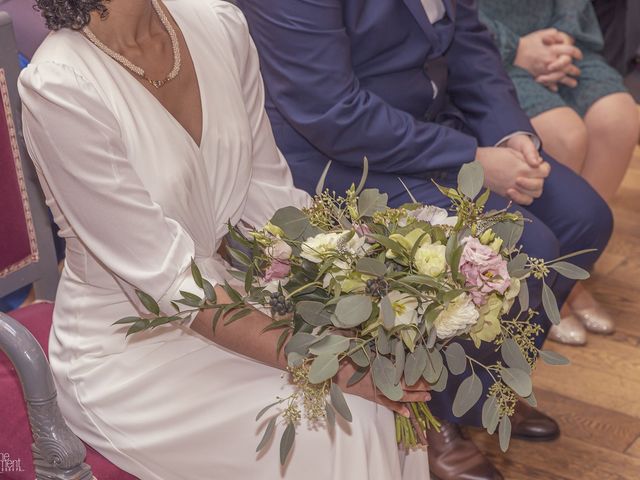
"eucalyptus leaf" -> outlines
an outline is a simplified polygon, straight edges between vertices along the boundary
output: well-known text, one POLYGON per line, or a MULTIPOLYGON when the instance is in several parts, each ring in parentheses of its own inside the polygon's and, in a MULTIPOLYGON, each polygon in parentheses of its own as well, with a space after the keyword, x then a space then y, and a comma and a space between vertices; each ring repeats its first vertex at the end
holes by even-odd
POLYGON ((273 417, 268 423, 262 438, 256 449, 256 452, 260 452, 269 442, 273 436, 275 429, 277 417, 273 417))
POLYGON ((404 393, 403 389, 395 381, 395 368, 391 360, 384 356, 378 354, 372 363, 372 372, 375 385, 386 397, 393 401, 398 401, 403 397, 404 393))
POLYGON ((560 354, 556 352, 548 350, 541 350, 539 353, 542 360, 546 363, 550 365, 567 365, 571 363, 567 358, 560 354))
POLYGON ((501 369, 501 377, 504 383, 516 392, 520 397, 528 397, 532 392, 532 381, 530 376, 527 372, 517 368, 510 367, 501 369))
POLYGON ((484 182, 484 171, 482 165, 476 161, 464 164, 460 170, 458 176, 458 190, 473 201, 482 189, 484 182))
POLYGON ((499 439, 500 447, 503 452, 507 451, 509 446, 511 435, 511 422, 508 416, 505 415, 501 418, 499 426, 499 439))
POLYGON ((530 301, 528 285, 527 280, 523 279, 521 282, 520 290, 518 295, 518 299, 520 306, 520 312, 524 312, 528 310, 530 301))
POLYGON ((364 257, 357 260, 355 270, 361 273, 372 275, 377 277, 381 277, 385 275, 387 267, 384 263, 376 259, 367 257, 364 257))
POLYGON ((436 392, 441 392, 445 390, 447 385, 448 379, 449 374, 447 369, 443 368, 441 372, 440 376, 436 382, 431 385, 431 389, 436 392))
POLYGON ((293 240, 301 238, 303 234, 310 225, 310 223, 306 215, 300 210, 292 206, 288 206, 277 210, 271 220, 272 224, 282 229, 286 237, 293 240))
POLYGON ((577 280, 585 280, 590 277, 590 273, 580 267, 564 261, 560 261, 555 263, 550 264, 549 267, 557 272, 563 276, 570 279, 577 280))
POLYGON ((357 366, 364 368, 370 366, 370 360, 363 348, 359 348, 349 355, 351 359, 357 366))
POLYGON ((447 362, 448 368, 451 374, 455 375, 459 375, 463 373, 466 369, 467 362, 466 353, 463 347, 458 343, 454 342, 449 344, 444 350, 447 362))
POLYGON ((332 382, 330 389, 330 395, 331 403, 334 408, 343 418, 349 422, 353 421, 352 420, 352 415, 342 391, 336 383, 332 382))
POLYGON ((350 339, 340 335, 327 335, 310 347, 309 352, 316 355, 329 354, 339 354, 349 350, 350 339))
POLYGON ((364 156, 363 161, 363 172, 358 186, 355 191, 356 195, 359 195, 362 190, 363 190, 366 183, 366 180, 368 176, 369 169, 369 165, 367 156, 364 156))
POLYGON ((395 368, 396 370, 394 380, 395 383, 399 383, 401 380, 404 372, 406 360, 406 354, 404 344, 401 340, 396 340, 394 346, 395 368))
POLYGON ((444 363, 442 355, 440 351, 434 348, 427 350, 427 360, 425 368, 423 372, 423 376, 428 383, 434 383, 440 377, 441 373, 444 369, 444 363))
POLYGON ((452 411, 455 417, 461 417, 469 411, 479 400, 482 394, 483 389, 481 381, 479 377, 474 373, 463 380, 458 389, 452 405, 452 411))
POLYGON ((528 261, 528 257, 525 253, 520 253, 508 262, 508 271, 511 277, 520 278, 527 274, 526 266, 528 261))
POLYGON ((412 386, 416 384, 423 374, 427 365, 427 351, 422 345, 418 345, 413 353, 412 351, 406 355, 404 373, 404 378, 406 386, 412 386))
POLYGON ((524 222, 521 220, 516 222, 510 221, 501 222, 492 227, 493 232, 500 238, 503 240, 504 247, 509 250, 515 247, 522 236, 524 229, 524 222))
POLYGON ((287 356, 287 362, 289 366, 293 367, 297 367, 301 366, 306 358, 306 356, 300 354, 294 351, 291 351, 287 356))
POLYGON ((384 209, 387 207, 388 198, 388 194, 384 193, 385 194, 380 193, 378 189, 364 189, 361 193, 358 199, 358 212, 361 217, 370 217, 375 213, 384 209))
POLYGON ((496 397, 492 395, 486 399, 482 409, 482 424, 489 434, 493 434, 498 425, 500 412, 499 411, 499 405, 496 397))
POLYGON ((537 405, 537 400, 533 391, 529 396, 525 398, 528 404, 534 408, 536 408, 538 404, 537 405))
POLYGON ((325 410, 328 428, 334 428, 335 426, 336 420, 335 411, 331 404, 327 402, 325 405, 325 410))
POLYGON ((505 338, 501 347, 501 354, 503 359, 507 365, 524 371, 528 374, 531 374, 531 367, 514 338, 505 338))
POLYGON ((307 355, 310 346, 316 342, 321 338, 317 336, 312 334, 301 332, 297 332, 299 333, 295 333, 287 343, 285 347, 285 353, 287 355, 291 352, 296 352, 302 355, 307 355))
POLYGON ((329 160, 324 168, 320 178, 317 183, 315 191, 316 195, 320 195, 324 191, 325 187, 326 178, 330 169, 332 162, 333 161, 329 160))
POLYGON ((280 459, 281 465, 284 465, 291 450, 293 446, 295 438, 295 427, 292 422, 288 422, 287 426, 281 438, 280 447, 280 459))
POLYGON ((376 338, 376 347, 378 352, 382 355, 387 355, 391 353, 391 348, 388 335, 382 327, 378 327, 378 334, 376 338))
POLYGON ((366 368, 359 368, 354 372, 350 378, 347 383, 347 387, 351 387, 351 386, 356 384, 360 381, 366 376, 370 369, 368 367, 366 368))
POLYGON ((310 367, 308 378, 311 383, 318 384, 323 382, 335 376, 339 368, 338 356, 334 354, 322 354, 315 358, 310 367))
POLYGON ((352 328, 358 326, 368 319, 372 312, 372 302, 369 297, 362 295, 352 295, 341 298, 336 307, 335 316, 333 319, 335 325, 340 328, 352 328))
POLYGON ((561 318, 556 299, 554 294, 550 287, 545 283, 543 281, 542 292, 542 301, 544 309, 549 319, 553 324, 557 325, 561 322, 561 318))
POLYGON ((387 294, 380 300, 379 307, 382 314, 383 322, 384 327, 390 330, 395 326, 395 319, 396 315, 391 301, 387 294))

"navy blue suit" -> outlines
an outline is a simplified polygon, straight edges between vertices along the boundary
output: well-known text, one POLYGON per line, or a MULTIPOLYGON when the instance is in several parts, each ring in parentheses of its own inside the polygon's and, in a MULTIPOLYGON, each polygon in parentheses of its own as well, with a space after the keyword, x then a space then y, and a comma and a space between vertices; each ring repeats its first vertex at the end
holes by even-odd
MULTIPOLYGON (((312 192, 328 160, 333 160, 326 186, 342 192, 360 178, 363 155, 368 157, 370 169, 367 185, 389 193, 391 206, 410 200, 398 178, 402 178, 418 201, 447 207, 447 202, 435 188, 430 180, 454 186, 460 165, 474 160, 478 146, 493 146, 515 131, 535 133, 526 115, 519 107, 513 86, 502 67, 501 59, 486 28, 478 21, 475 0, 445 0, 446 17, 432 26, 419 0, 236 0, 247 19, 259 53, 267 94, 266 106, 279 148, 284 152, 298 186, 312 192)), ((612 218, 609 208, 582 179, 543 153, 553 167, 542 197, 526 208, 518 207, 533 223, 527 223, 522 241, 529 255, 549 259, 568 252, 589 248, 604 249, 612 231, 612 218)), ((433 397, 431 407, 440 417, 455 421, 449 407, 464 375, 451 378, 446 391, 433 397)), ((574 283, 553 278, 555 293, 563 303, 574 283)), ((462 418, 462 423, 480 424, 480 405, 462 418)), ((473 354, 488 364, 497 360, 490 348, 473 354)), ((576 262, 589 270, 600 253, 583 256, 576 262)), ((505 208, 509 201, 493 194, 488 208, 505 208)), ((540 302, 540 285, 532 285, 532 307, 540 302)), ((549 321, 540 314, 537 319, 546 329, 549 321)))

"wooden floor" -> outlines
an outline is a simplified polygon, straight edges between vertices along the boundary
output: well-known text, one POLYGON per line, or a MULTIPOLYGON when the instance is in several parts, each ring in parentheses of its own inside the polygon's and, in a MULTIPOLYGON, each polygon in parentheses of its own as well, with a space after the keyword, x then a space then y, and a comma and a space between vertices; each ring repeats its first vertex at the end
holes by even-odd
POLYGON ((571 359, 572 365, 564 367, 539 366, 535 374, 536 395, 540 408, 558 420, 562 429, 562 437, 554 442, 536 444, 513 440, 508 454, 502 455, 497 445, 497 439, 482 432, 472 432, 473 439, 499 467, 508 480, 542 479, 547 480, 640 480, 640 148, 638 148, 630 169, 613 205, 616 224, 614 235, 589 284, 590 289, 602 304, 614 314, 618 328, 618 332, 609 337, 590 335, 588 346, 581 348, 569 347, 548 341, 546 348, 558 351, 571 359))

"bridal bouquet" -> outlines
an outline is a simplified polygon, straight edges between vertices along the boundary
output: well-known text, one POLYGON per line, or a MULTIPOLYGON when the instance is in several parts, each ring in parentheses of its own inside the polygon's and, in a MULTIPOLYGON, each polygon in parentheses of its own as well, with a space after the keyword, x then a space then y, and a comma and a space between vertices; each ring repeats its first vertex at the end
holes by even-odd
MULTIPOLYGON (((279 398, 258 413, 257 421, 277 404, 283 407, 267 424, 258 451, 269 443, 279 418, 287 425, 280 441, 280 459, 284 463, 293 445, 296 427, 304 415, 309 421, 333 424, 337 414, 350 422, 352 415, 340 387, 332 381, 344 361, 358 366, 348 385, 370 375, 379 393, 396 402, 403 396, 403 385, 412 386, 424 378, 434 391, 443 391, 450 376, 464 375, 452 405, 453 414, 460 417, 482 400, 482 424, 491 434, 498 430, 501 449, 508 449, 512 416, 518 396, 535 405, 531 376, 537 357, 551 364, 566 364, 567 360, 555 352, 537 350, 534 341, 542 329, 531 321, 536 312, 529 308, 528 281, 543 281, 543 308, 554 323, 560 320, 556 299, 544 280, 552 270, 573 279, 585 279, 588 272, 566 262, 567 256, 550 262, 530 257, 517 246, 524 227, 523 215, 504 210, 484 211, 489 191, 482 191, 483 171, 477 162, 461 168, 456 189, 438 187, 451 200, 453 216, 445 209, 413 202, 394 209, 387 206, 387 195, 376 190, 353 186, 343 197, 319 188, 311 206, 301 210, 291 206, 278 210, 264 228, 243 233, 230 225, 230 234, 239 248, 229 252, 244 269, 231 272, 245 285, 242 293, 227 284, 223 285, 233 303, 218 305, 214 289, 192 263, 193 278, 203 290, 203 297, 186 292, 174 303, 176 314, 163 317, 156 302, 142 291, 137 293, 151 315, 121 319, 118 324, 130 324, 129 334, 185 318, 207 308, 217 309, 213 321, 235 322, 252 311, 252 306, 270 310, 274 322, 267 329, 282 329, 277 348, 284 348, 292 381, 297 387, 289 398, 279 398), (485 342, 501 353, 501 361, 489 366, 480 363, 471 352, 485 342), (492 382, 486 394, 479 373, 484 370, 492 382)), ((397 441, 407 447, 425 442, 425 430, 440 426, 425 403, 411 403, 409 419, 396 414, 397 441)))

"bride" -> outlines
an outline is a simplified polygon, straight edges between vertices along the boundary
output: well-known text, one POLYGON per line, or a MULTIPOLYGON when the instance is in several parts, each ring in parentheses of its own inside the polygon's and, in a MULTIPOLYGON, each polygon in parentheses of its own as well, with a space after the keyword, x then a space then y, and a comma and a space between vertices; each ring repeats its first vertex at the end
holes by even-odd
MULTIPOLYGON (((229 220, 262 226, 277 208, 287 205, 305 206, 309 198, 294 187, 286 163, 277 150, 263 106, 264 94, 257 57, 242 14, 233 6, 219 0, 42 0, 36 1, 52 32, 20 78, 26 140, 49 204, 68 248, 58 294, 50 343, 50 359, 64 415, 76 433, 116 465, 143 479, 219 479, 223 480, 290 479, 427 480, 426 451, 398 454, 392 410, 403 412, 403 402, 425 400, 429 395, 424 385, 406 392, 402 402, 392 404, 376 393, 369 378, 347 389, 351 366, 344 366, 336 380, 349 394, 354 421, 331 430, 310 428, 302 421, 293 452, 284 468, 280 468, 277 441, 260 454, 254 452, 268 418, 255 423, 256 413, 275 396, 286 396, 292 388, 283 370, 287 362, 275 354, 278 332, 260 333, 272 320, 257 310, 245 319, 225 326, 221 321, 213 334, 211 311, 200 313, 191 324, 173 325, 125 338, 124 331, 111 325, 116 319, 140 313, 134 289, 147 291, 168 313, 180 290, 200 293, 190 276, 189 262, 194 257, 207 278, 218 285, 226 279, 226 265, 217 253, 229 220)), ((228 299, 222 288, 216 288, 219 299, 228 299)))

